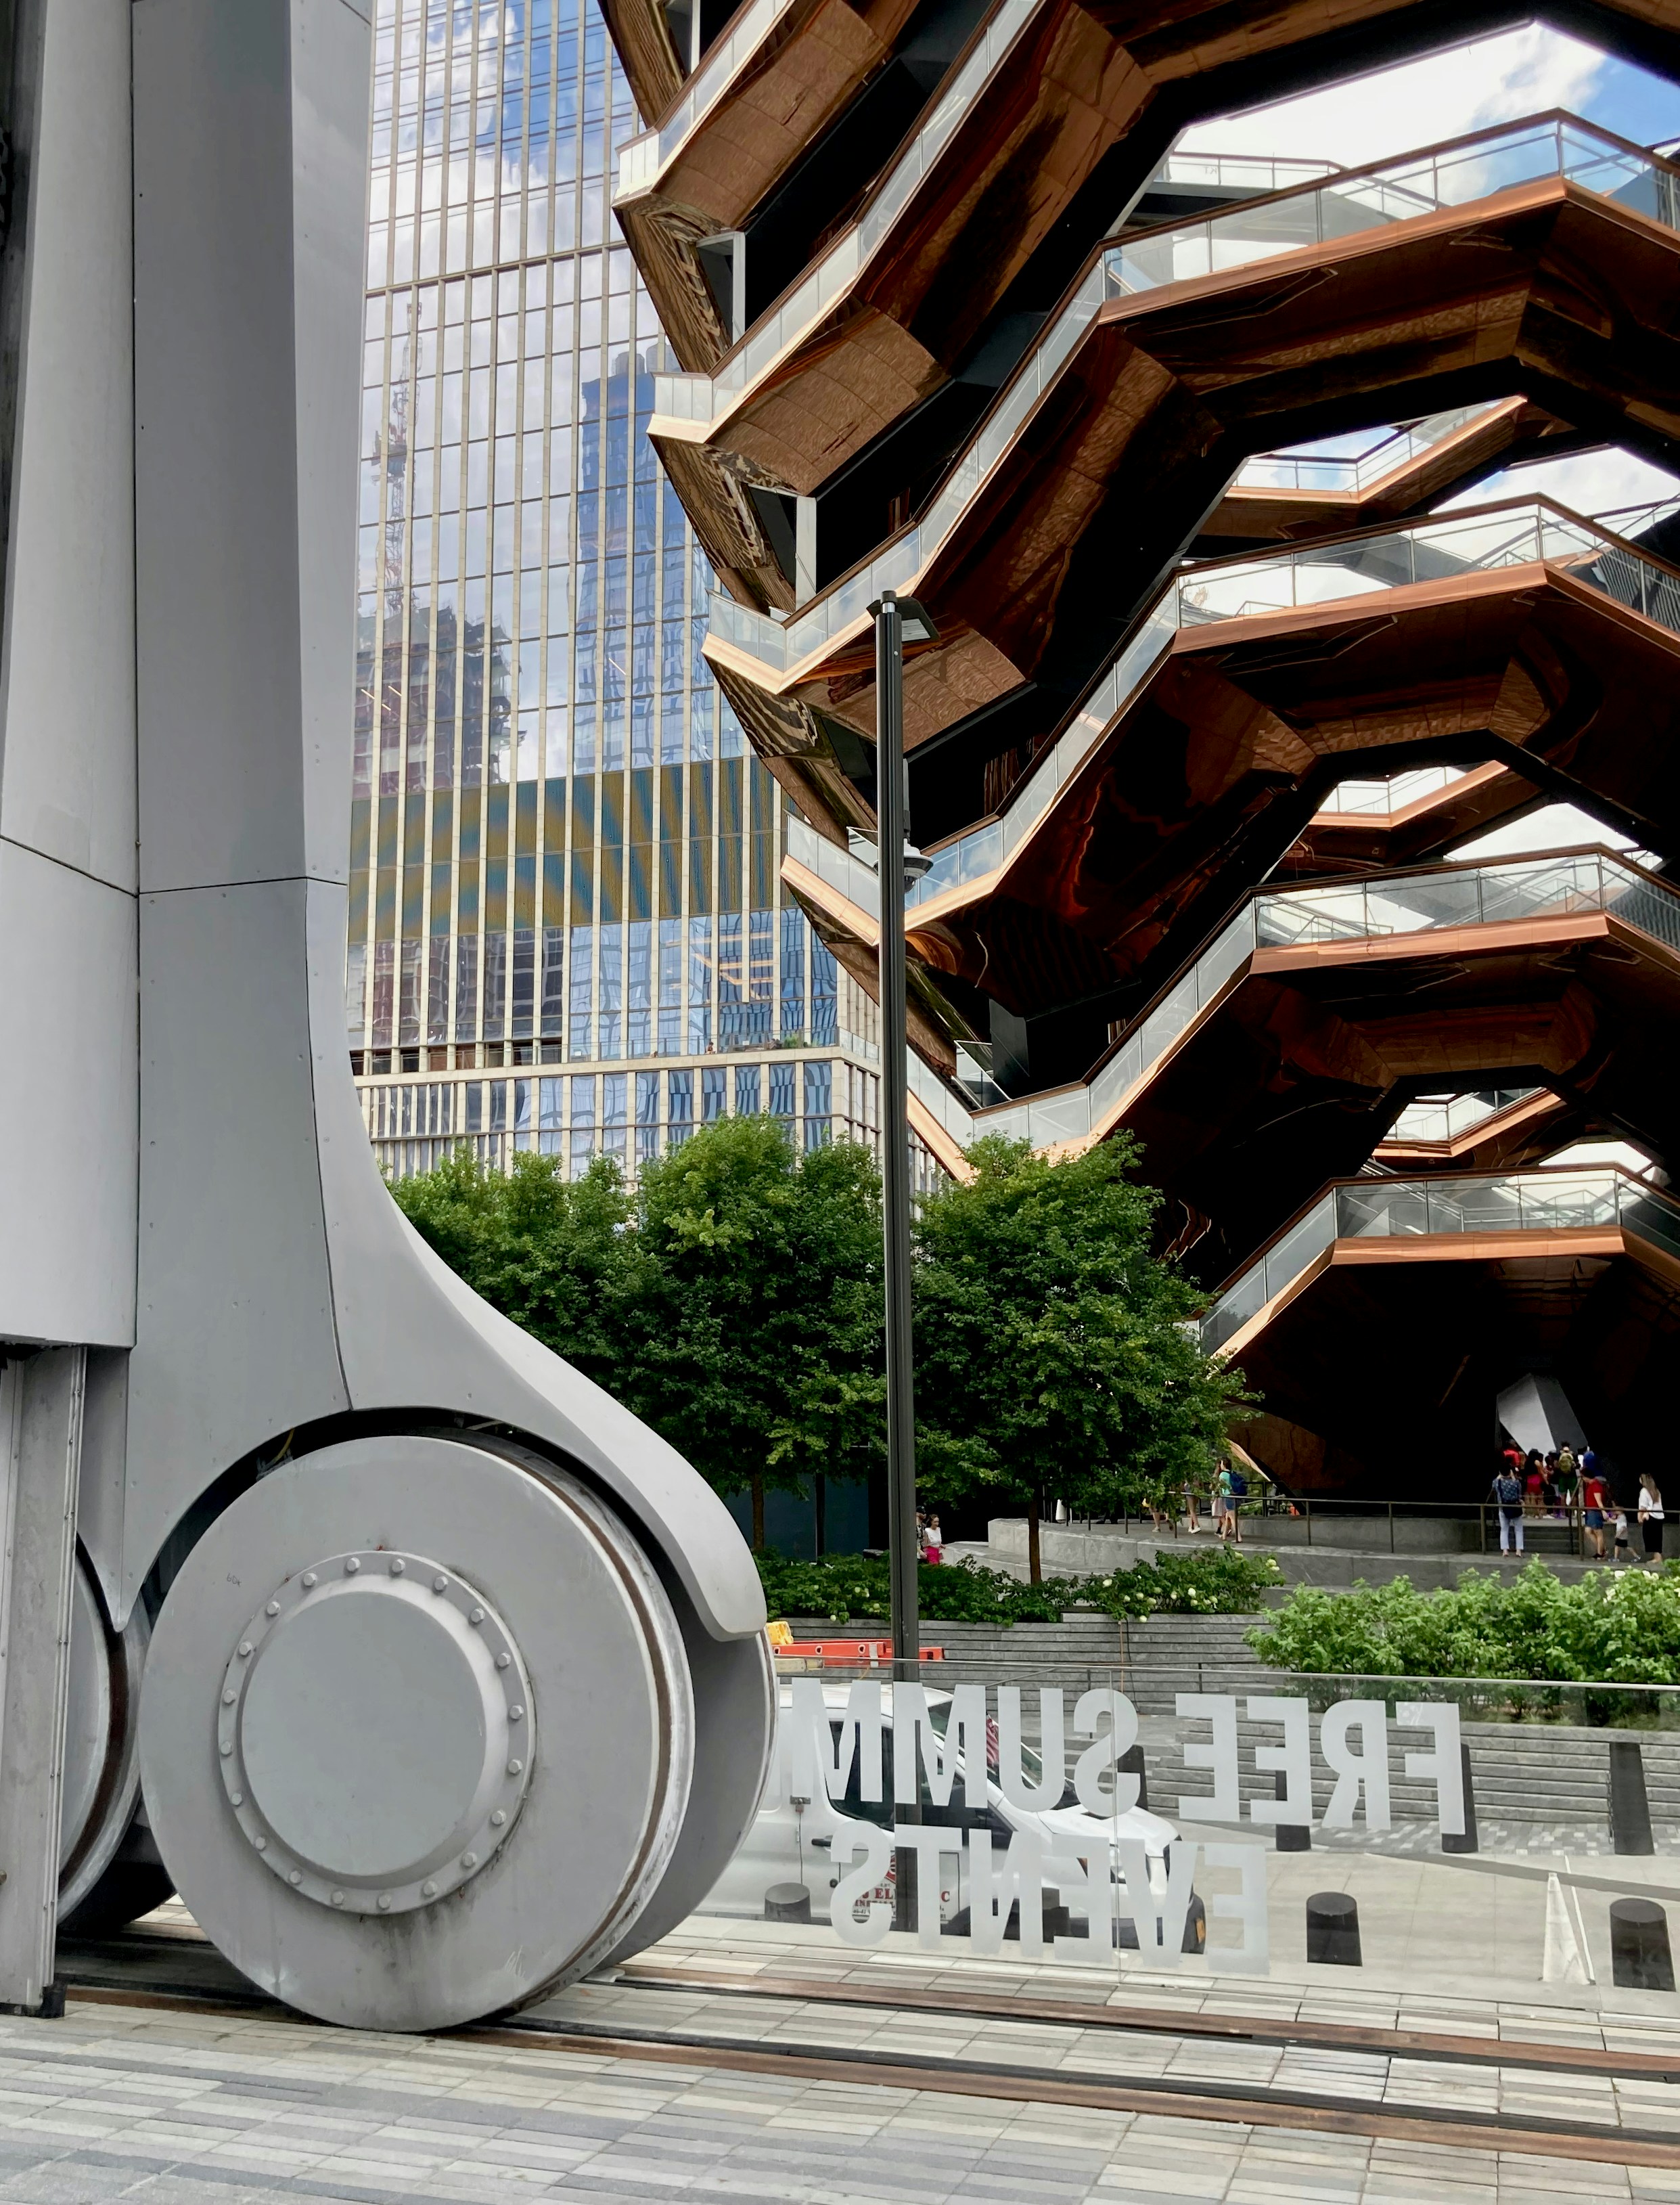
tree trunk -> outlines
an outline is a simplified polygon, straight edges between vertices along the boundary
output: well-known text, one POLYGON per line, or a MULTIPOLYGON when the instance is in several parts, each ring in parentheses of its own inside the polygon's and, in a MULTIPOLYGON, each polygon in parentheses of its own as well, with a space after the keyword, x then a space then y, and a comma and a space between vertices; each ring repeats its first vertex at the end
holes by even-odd
POLYGON ((1042 1582, 1042 1576, 1040 1539, 1040 1521, 1042 1496, 1035 1488, 1028 1502, 1028 1551, 1030 1581, 1036 1585, 1042 1582))
POLYGON ((765 1548, 765 1488, 763 1472, 753 1474, 751 1482, 751 1543, 754 1554, 762 1554, 765 1548))
POLYGON ((827 1477, 820 1471, 814 1477, 814 1542, 816 1556, 820 1560, 827 1553, 826 1501, 827 1477))

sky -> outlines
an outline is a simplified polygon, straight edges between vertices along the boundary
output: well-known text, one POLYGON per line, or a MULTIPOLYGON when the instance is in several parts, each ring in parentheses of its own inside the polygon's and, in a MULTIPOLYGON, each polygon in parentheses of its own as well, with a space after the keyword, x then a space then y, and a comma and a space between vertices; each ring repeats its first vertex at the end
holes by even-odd
POLYGON ((1540 24, 1531 24, 1280 103, 1196 125, 1182 139, 1183 148, 1321 158, 1350 165, 1386 158, 1550 109, 1561 108, 1641 145, 1661 144, 1680 134, 1680 86, 1540 24))
MULTIPOLYGON (((1198 124, 1184 134, 1182 148, 1323 159, 1350 165, 1404 155, 1408 151, 1553 109, 1562 109, 1640 145, 1662 145, 1680 136, 1680 86, 1541 23, 1531 23, 1283 102, 1198 124)), ((1680 493, 1680 480, 1630 453, 1606 450, 1506 471, 1446 503, 1482 503, 1509 496, 1548 495, 1588 515, 1680 493)))

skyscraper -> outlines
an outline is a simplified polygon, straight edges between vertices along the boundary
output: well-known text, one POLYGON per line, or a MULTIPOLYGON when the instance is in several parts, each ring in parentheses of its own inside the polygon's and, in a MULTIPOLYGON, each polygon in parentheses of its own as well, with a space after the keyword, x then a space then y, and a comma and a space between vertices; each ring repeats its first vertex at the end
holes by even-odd
POLYGON ((593 0, 515 0, 499 5, 380 0, 377 11, 363 392, 357 697, 346 1025, 367 1123, 383 1162, 400 1174, 426 1167, 464 1135, 495 1162, 523 1146, 565 1156, 574 1170, 599 1151, 635 1162, 729 1111, 771 1111, 804 1144, 874 1131, 873 1005, 840 972, 780 883, 787 803, 718 692, 701 654, 711 574, 646 437, 656 370, 674 364, 609 210, 616 146, 640 127, 593 0))

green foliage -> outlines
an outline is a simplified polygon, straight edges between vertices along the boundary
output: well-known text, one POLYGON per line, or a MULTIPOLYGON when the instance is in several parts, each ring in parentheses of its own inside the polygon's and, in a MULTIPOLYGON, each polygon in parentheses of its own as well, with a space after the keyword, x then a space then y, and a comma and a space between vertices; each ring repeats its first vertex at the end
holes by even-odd
MULTIPOLYGON (((920 1611, 923 1622, 977 1621, 1008 1626, 1018 1621, 1054 1621, 1075 1604, 1097 1608, 1119 1616, 1140 1618, 1155 1613, 1241 1614, 1255 1610, 1265 1589, 1280 1579, 1273 1560, 1223 1548, 1169 1555, 1105 1576, 1048 1578, 1030 1585, 967 1560, 956 1565, 922 1566, 918 1573, 920 1611)), ((792 1561, 766 1553, 757 1558, 771 1616, 826 1617, 834 1621, 886 1620, 889 1614, 888 1571, 885 1557, 832 1556, 819 1561, 792 1561)))
MULTIPOLYGON (((722 1494, 751 1488, 758 1528, 766 1485, 798 1490, 813 1472, 857 1477, 880 1461, 884 1422, 880 1185, 870 1152, 845 1143, 798 1154, 779 1121, 753 1116, 720 1120, 642 1169, 632 1195, 614 1162, 600 1158, 571 1184, 556 1158, 521 1151, 504 1177, 459 1149, 431 1173, 393 1185, 393 1197, 433 1247, 478 1293, 606 1388, 672 1441, 722 1494)), ((1122 1137, 1054 1166, 1018 1144, 988 1139, 971 1151, 974 1179, 931 1195, 917 1224, 916 1318, 919 1459, 927 1497, 1038 1507, 1040 1495, 1060 1495, 1077 1513, 1112 1515, 1210 1471, 1241 1382, 1202 1353, 1186 1324, 1204 1297, 1149 1247, 1157 1196, 1131 1177, 1136 1151, 1122 1137)))
POLYGON ((721 1492, 798 1486, 810 1471, 858 1475, 878 1452, 882 1399, 879 1180, 870 1151, 841 1143, 798 1155, 780 1122, 763 1116, 724 1119, 643 1168, 632 1198, 614 1162, 597 1158, 581 1180, 568 1184, 557 1158, 519 1152, 505 1177, 458 1149, 431 1173, 393 1184, 393 1197, 433 1247, 478 1293, 610 1391, 671 1441, 721 1492))
POLYGON ((1038 1509, 1043 1496, 1060 1495, 1075 1514, 1114 1515, 1211 1473, 1232 1410, 1244 1397, 1240 1376, 1205 1355, 1188 1323, 1207 1299, 1174 1266, 1151 1255, 1149 1237, 1160 1196, 1135 1180, 1136 1144, 1120 1134, 1076 1156, 1052 1163, 1022 1144, 989 1138, 969 1150, 973 1179, 940 1188, 925 1201, 917 1230, 916 1322, 918 1453, 929 1494, 1038 1509))
POLYGON ((621 1305, 625 1363, 620 1395, 725 1493, 757 1478, 796 1489, 810 1471, 852 1475, 867 1468, 876 1446, 882 1401, 879 1180, 871 1154, 860 1145, 840 1143, 797 1155, 780 1123, 765 1116, 721 1120, 640 1171, 634 1233, 626 1237, 627 1279, 621 1305))
POLYGON ((1377 1587, 1361 1584, 1339 1594, 1303 1585, 1296 1590, 1268 1627, 1249 1631, 1247 1639, 1267 1663, 1296 1671, 1386 1676, 1455 1677, 1636 1684, 1680 1684, 1680 1564, 1667 1563, 1660 1572, 1604 1570, 1566 1584, 1535 1559, 1513 1578, 1469 1571, 1453 1590, 1420 1593, 1404 1576, 1377 1587))
POLYGON ((616 1315, 624 1273, 624 1235, 632 1209, 616 1162, 597 1157, 581 1179, 568 1184, 560 1158, 517 1151, 506 1174, 483 1166, 463 1144, 430 1173, 391 1183, 397 1205, 443 1260, 483 1298, 592 1378, 615 1391, 620 1357, 616 1315))

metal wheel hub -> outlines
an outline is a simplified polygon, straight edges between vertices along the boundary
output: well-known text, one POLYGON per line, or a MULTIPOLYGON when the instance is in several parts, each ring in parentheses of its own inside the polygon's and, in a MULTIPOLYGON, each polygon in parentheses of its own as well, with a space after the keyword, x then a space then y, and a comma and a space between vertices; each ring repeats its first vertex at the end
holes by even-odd
POLYGON ((532 1761, 534 1722, 528 1677, 513 1636, 484 1597, 457 1573, 417 1554, 383 1549, 336 1554, 287 1578, 243 1626, 225 1667, 217 1715, 217 1760, 225 1794, 245 1838, 266 1868, 300 1895, 344 1912, 394 1914, 430 1905, 458 1891, 485 1866, 510 1832, 525 1798, 532 1761))

